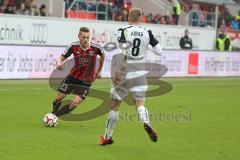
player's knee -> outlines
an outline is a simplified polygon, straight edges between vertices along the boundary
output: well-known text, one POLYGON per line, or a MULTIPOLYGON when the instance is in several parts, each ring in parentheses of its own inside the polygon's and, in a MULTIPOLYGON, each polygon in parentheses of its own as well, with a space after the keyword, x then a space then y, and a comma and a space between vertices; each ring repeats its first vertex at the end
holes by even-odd
POLYGON ((118 109, 121 103, 121 100, 113 99, 111 99, 110 106, 110 110, 113 111, 118 111, 118 109))
POLYGON ((145 101, 143 100, 145 99, 139 99, 137 100, 133 100, 135 108, 137 109, 141 106, 144 106, 145 101))
POLYGON ((71 104, 72 107, 75 108, 79 105, 81 101, 79 100, 73 100, 71 104))
POLYGON ((61 100, 66 96, 62 94, 57 94, 56 99, 56 101, 61 102, 59 101, 63 101, 61 100))
POLYGON ((62 99, 64 98, 56 97, 55 101, 58 103, 62 101, 62 99))
POLYGON ((110 120, 117 121, 119 116, 119 111, 117 111, 111 110, 109 113, 109 117, 112 119, 110 120))

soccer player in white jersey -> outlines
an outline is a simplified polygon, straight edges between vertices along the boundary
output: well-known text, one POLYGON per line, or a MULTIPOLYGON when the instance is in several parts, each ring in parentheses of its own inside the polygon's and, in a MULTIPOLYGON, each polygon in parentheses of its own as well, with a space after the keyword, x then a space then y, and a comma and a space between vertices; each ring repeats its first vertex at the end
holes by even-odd
MULTIPOLYGON (((154 130, 150 125, 150 123, 147 109, 144 105, 146 92, 148 87, 146 77, 146 73, 140 69, 144 62, 144 57, 148 49, 148 47, 150 44, 153 48, 154 53, 160 55, 162 51, 162 48, 159 43, 154 37, 151 31, 141 26, 140 24, 142 16, 142 11, 138 8, 132 8, 129 13, 128 22, 129 20, 129 25, 118 30, 118 39, 119 45, 130 44, 132 45, 130 47, 123 51, 122 55, 124 55, 123 61, 118 63, 122 64, 118 70, 113 71, 113 83, 111 91, 110 108, 109 114, 106 123, 105 134, 101 138, 99 144, 101 145, 112 144, 113 140, 112 136, 114 127, 118 119, 119 113, 118 109, 122 100, 130 93, 131 93, 134 103, 136 109, 139 115, 140 120, 143 124, 144 128, 153 142, 156 142, 158 138, 157 134, 154 130)), ((120 59, 116 61, 122 61, 120 59)))

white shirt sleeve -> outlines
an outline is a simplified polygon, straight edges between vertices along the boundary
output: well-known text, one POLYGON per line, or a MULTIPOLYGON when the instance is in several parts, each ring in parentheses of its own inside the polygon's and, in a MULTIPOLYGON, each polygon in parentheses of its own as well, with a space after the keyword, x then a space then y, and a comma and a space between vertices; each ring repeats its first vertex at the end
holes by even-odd
POLYGON ((163 50, 159 43, 157 45, 153 47, 153 53, 157 55, 161 55, 163 51, 163 50))

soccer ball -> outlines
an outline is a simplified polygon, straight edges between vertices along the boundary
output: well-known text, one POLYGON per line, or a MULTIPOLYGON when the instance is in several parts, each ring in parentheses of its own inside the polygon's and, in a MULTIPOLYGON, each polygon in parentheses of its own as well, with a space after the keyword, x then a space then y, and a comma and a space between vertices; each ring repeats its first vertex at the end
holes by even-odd
POLYGON ((44 125, 44 126, 49 127, 55 127, 57 125, 58 119, 56 115, 52 113, 50 113, 46 114, 43 118, 42 121, 44 125))

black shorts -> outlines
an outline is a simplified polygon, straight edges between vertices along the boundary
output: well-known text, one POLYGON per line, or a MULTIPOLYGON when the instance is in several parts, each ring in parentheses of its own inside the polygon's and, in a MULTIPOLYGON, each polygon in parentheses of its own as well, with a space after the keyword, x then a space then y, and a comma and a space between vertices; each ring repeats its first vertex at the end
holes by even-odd
POLYGON ((62 93, 63 94, 71 94, 80 96, 83 100, 85 99, 89 92, 90 86, 91 88, 91 83, 87 83, 81 80, 79 80, 71 76, 67 76, 61 83, 59 87, 58 88, 58 92, 62 93))

